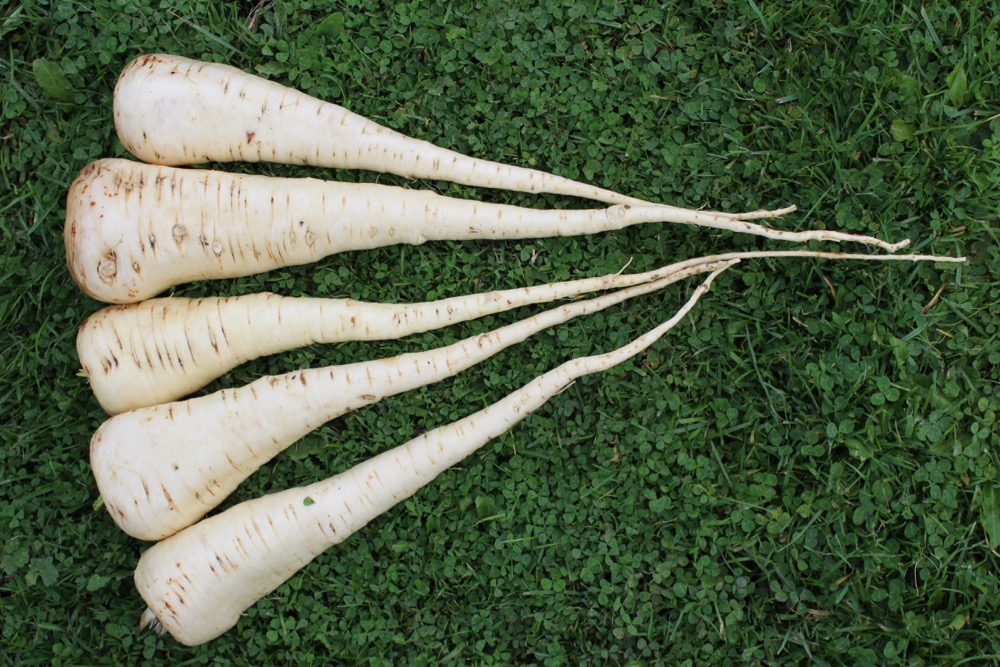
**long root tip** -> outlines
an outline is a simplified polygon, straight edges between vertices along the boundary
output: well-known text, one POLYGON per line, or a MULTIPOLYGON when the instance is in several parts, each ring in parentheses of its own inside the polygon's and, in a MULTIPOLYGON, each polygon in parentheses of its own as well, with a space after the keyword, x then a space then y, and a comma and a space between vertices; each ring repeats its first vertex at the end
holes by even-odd
POLYGON ((904 240, 894 244, 888 244, 886 247, 889 252, 895 252, 910 245, 910 239, 904 239, 904 240))
POLYGON ((765 209, 736 213, 714 213, 714 215, 738 221, 745 222, 751 220, 763 219, 780 217, 798 210, 797 205, 791 205, 786 207, 775 209, 765 209))

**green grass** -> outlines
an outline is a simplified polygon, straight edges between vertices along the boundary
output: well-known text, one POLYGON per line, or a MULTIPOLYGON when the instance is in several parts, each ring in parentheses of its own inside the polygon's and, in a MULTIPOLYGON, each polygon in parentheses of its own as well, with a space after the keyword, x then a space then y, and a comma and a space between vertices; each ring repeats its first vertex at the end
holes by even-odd
MULTIPOLYGON (((520 2, 400 3, 381 11, 368 3, 97 0, 91 3, 0 2, 0 492, 0 663, 22 665, 199 664, 660 664, 980 665, 1000 663, 998 428, 1000 360, 1000 254, 997 250, 1000 170, 1000 16, 995 3, 721 3, 520 2), (969 257, 962 267, 792 261, 749 262, 727 273, 684 323, 651 351, 614 371, 582 380, 508 434, 310 566, 248 611, 235 630, 203 648, 189 649, 136 628, 143 605, 130 579, 144 545, 121 534, 101 509, 87 462, 89 437, 103 419, 75 359, 74 330, 99 304, 82 296, 65 271, 62 235, 65 190, 77 172, 93 158, 124 154, 111 123, 111 93, 117 73, 133 55, 156 50, 228 62, 349 107, 395 129, 474 155, 543 168, 642 197, 690 207, 741 210, 797 203, 802 210, 779 223, 788 228, 824 227, 913 240, 913 250, 969 257)), ((442 243, 364 252, 253 278, 180 287, 176 294, 278 292, 385 300, 414 300, 612 272, 632 258, 631 271, 707 253, 782 245, 709 230, 653 224, 595 237, 502 243, 442 243)), ((319 429, 246 483, 233 501, 326 476, 410 436, 483 407, 566 358, 619 345, 671 313, 692 287, 685 285, 549 331, 452 380, 382 402, 319 429)), ((315 346, 255 362, 231 373, 215 387, 244 383, 262 374, 422 349, 516 320, 520 311, 392 343, 315 346)), ((526 206, 581 204, 359 173, 228 164, 226 169, 382 181, 526 206)))

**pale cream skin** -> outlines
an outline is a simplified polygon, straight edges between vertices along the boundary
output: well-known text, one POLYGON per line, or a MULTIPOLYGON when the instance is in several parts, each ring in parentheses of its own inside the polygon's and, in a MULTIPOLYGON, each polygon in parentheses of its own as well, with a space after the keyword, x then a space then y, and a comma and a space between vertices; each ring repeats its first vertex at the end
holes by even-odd
POLYGON ((476 186, 531 192, 561 194, 614 203, 641 204, 640 200, 539 171, 469 157, 396 132, 339 106, 228 66, 164 54, 140 55, 123 69, 114 91, 114 116, 117 132, 127 150, 150 164, 179 165, 232 161, 267 162, 369 170, 408 177, 446 180, 476 186))
POLYGON ((325 481, 243 502, 154 545, 142 555, 134 575, 135 585, 148 606, 141 624, 153 623, 155 628, 168 631, 178 642, 192 646, 208 642, 235 626, 242 612, 283 583, 318 555, 350 536, 493 439, 501 435, 580 377, 605 370, 644 351, 678 323, 709 288, 713 278, 736 261, 719 266, 672 318, 626 346, 605 354, 572 360, 539 377, 502 400, 459 421, 427 432, 325 481))
POLYGON ((622 288, 650 282, 698 265, 722 260, 773 257, 820 257, 847 259, 917 261, 933 257, 906 255, 884 256, 796 251, 763 251, 719 255, 688 260, 640 274, 614 274, 593 278, 448 298, 432 302, 401 304, 373 303, 343 299, 293 298, 264 293, 227 298, 217 297, 190 299, 179 297, 152 299, 135 304, 108 307, 89 316, 77 333, 77 351, 83 369, 100 404, 110 415, 180 399, 248 360, 315 343, 394 339, 530 304, 547 302, 600 290, 622 288))
POLYGON ((119 526, 131 536, 149 540, 162 539, 192 524, 224 500, 244 479, 291 444, 328 421, 389 396, 448 378, 543 330, 577 316, 591 314, 632 297, 653 292, 689 276, 717 269, 719 262, 696 265, 659 280, 586 300, 569 303, 482 335, 474 336, 449 346, 372 361, 300 371, 263 378, 239 388, 221 390, 209 395, 124 412, 105 421, 91 439, 91 467, 106 508, 119 526))
MULTIPOLYGON (((645 205, 649 202, 540 171, 470 157, 404 135, 338 106, 226 65, 204 62, 167 54, 151 54, 138 57, 123 69, 114 91, 114 118, 118 135, 127 149, 146 163, 172 166, 231 161, 268 162, 368 170, 414 178, 439 179, 474 186, 526 192, 559 194, 615 204, 645 205)), ((776 215, 770 211, 733 215, 744 219, 776 215)))
POLYGON ((285 297, 270 293, 191 299, 180 297, 152 299, 138 303, 104 308, 88 317, 77 333, 77 350, 81 365, 101 406, 110 414, 173 401, 195 391, 248 360, 315 343, 331 343, 356 340, 390 340, 526 305, 555 301, 601 290, 623 288, 657 280, 679 270, 704 262, 700 259, 636 275, 614 274, 599 277, 449 298, 431 302, 402 304, 364 302, 347 299, 285 297))
POLYGON ((719 214, 655 205, 617 205, 604 209, 535 209, 445 197, 432 192, 368 183, 346 183, 304 178, 283 178, 151 165, 116 158, 98 159, 83 169, 68 189, 64 239, 69 271, 82 290, 93 298, 112 303, 130 303, 153 297, 169 287, 198 280, 230 278, 265 272, 279 267, 309 264, 336 253, 401 244, 417 245, 434 240, 503 240, 593 234, 651 222, 673 222, 728 229, 796 242, 817 239, 855 241, 894 250, 900 245, 887 244, 877 239, 825 231, 782 232, 719 214))

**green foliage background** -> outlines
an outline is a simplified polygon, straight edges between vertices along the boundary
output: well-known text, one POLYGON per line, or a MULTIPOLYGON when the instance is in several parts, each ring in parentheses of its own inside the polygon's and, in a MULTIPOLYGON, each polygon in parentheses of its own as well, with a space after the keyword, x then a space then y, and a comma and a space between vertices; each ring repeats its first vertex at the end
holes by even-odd
MULTIPOLYGON (((951 665, 1000 663, 997 541, 1000 537, 1000 489, 997 484, 1000 255, 997 251, 1000 169, 999 8, 996 3, 669 1, 654 6, 596 0, 365 3, 94 0, 89 2, 0 2, 0 490, 0 662, 19 665, 382 664, 862 664, 951 665), (127 60, 152 50, 223 61, 342 104, 394 129, 476 156, 546 169, 652 200, 731 211, 799 204, 800 211, 777 223, 795 229, 827 227, 913 240, 912 250, 969 257, 963 266, 772 261, 747 263, 725 274, 685 323, 641 359, 578 383, 507 435, 311 565, 253 608, 233 631, 205 647, 190 649, 136 628, 143 606, 130 575, 144 545, 120 533, 100 508, 87 461, 89 437, 103 419, 75 359, 74 330, 99 304, 82 296, 65 271, 62 232, 65 189, 91 159, 125 154, 112 128, 110 91, 127 60)), ((258 277, 180 287, 175 294, 274 292, 395 301, 418 300, 617 271, 631 259, 630 272, 716 251, 783 246, 753 238, 666 224, 590 237, 502 243, 442 243, 358 253, 258 277)), ((452 380, 385 401, 319 429, 246 483, 233 501, 327 476, 414 434, 483 407, 565 359, 619 345, 668 316, 692 287, 683 285, 545 333, 452 380)), ((521 318, 519 311, 392 343, 317 346, 258 361, 229 374, 215 388, 294 368, 339 363, 435 346, 521 318)), ((226 164, 259 173, 380 181, 529 206, 583 206, 575 202, 358 173, 226 164)))

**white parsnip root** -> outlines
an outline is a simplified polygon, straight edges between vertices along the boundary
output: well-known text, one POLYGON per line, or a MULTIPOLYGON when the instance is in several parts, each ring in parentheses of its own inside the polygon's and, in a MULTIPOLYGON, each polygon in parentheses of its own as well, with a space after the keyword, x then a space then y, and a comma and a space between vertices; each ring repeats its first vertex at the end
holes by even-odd
POLYGON ((378 360, 299 371, 263 378, 236 389, 224 389, 205 396, 134 410, 109 418, 95 433, 91 441, 91 467, 105 505, 114 520, 127 533, 140 539, 159 540, 194 522, 224 500, 248 476, 295 441, 334 418, 393 395, 448 378, 545 329, 581 315, 590 314, 642 294, 648 294, 691 275, 716 270, 721 263, 702 263, 668 274, 665 278, 583 301, 572 302, 509 325, 445 347, 378 360))
MULTIPOLYGON (((822 230, 787 233, 724 214, 650 204, 618 205, 601 209, 536 209, 445 197, 432 192, 368 183, 346 183, 304 178, 294 179, 147 165, 123 159, 101 159, 84 168, 69 189, 64 237, 68 268, 80 288, 93 298, 112 303, 128 303, 147 299, 172 286, 199 280, 230 278, 266 272, 280 267, 307 264, 340 252, 440 240, 504 240, 594 234, 652 222, 691 224, 795 242, 815 240, 857 242, 896 252, 909 241, 891 244, 873 237, 822 230)), ((794 209, 747 213, 746 218, 780 215, 794 209)))
POLYGON ((447 298, 429 302, 394 304, 331 298, 286 297, 266 292, 235 297, 159 298, 132 304, 105 307, 87 318, 77 333, 77 351, 83 369, 100 404, 110 415, 176 400, 197 390, 246 361, 314 343, 391 340, 532 304, 543 303, 603 290, 625 288, 661 279, 694 264, 674 265, 641 274, 611 274, 599 277, 447 298))
POLYGON ((446 180, 472 186, 572 196, 615 204, 645 204, 642 200, 540 171, 474 158, 401 134, 338 106, 226 65, 204 62, 167 54, 149 54, 134 59, 123 69, 114 91, 114 120, 119 137, 129 151, 147 163, 173 166, 226 161, 268 162, 368 170, 415 178, 446 180))
POLYGON ((514 426, 578 378, 610 368, 644 351, 678 323, 708 289, 713 278, 736 260, 720 265, 673 317, 631 343, 612 352, 568 361, 486 408, 452 424, 436 428, 327 480, 246 501, 203 521, 153 546, 141 556, 133 579, 148 607, 140 622, 168 631, 179 643, 196 646, 218 637, 236 624, 243 611, 275 589, 322 552, 344 540, 436 478, 440 474, 514 426))
POLYGON ((877 261, 956 261, 952 258, 921 255, 856 255, 807 251, 763 251, 725 254, 688 260, 640 274, 613 274, 599 277, 408 304, 371 303, 346 299, 296 298, 264 293, 236 297, 172 298, 151 299, 137 304, 107 307, 89 316, 77 333, 77 350, 82 367, 101 406, 111 415, 175 400, 192 393, 246 361, 314 343, 395 339, 531 304, 548 302, 601 290, 623 288, 654 281, 701 264, 727 260, 773 257, 812 257, 877 261))

